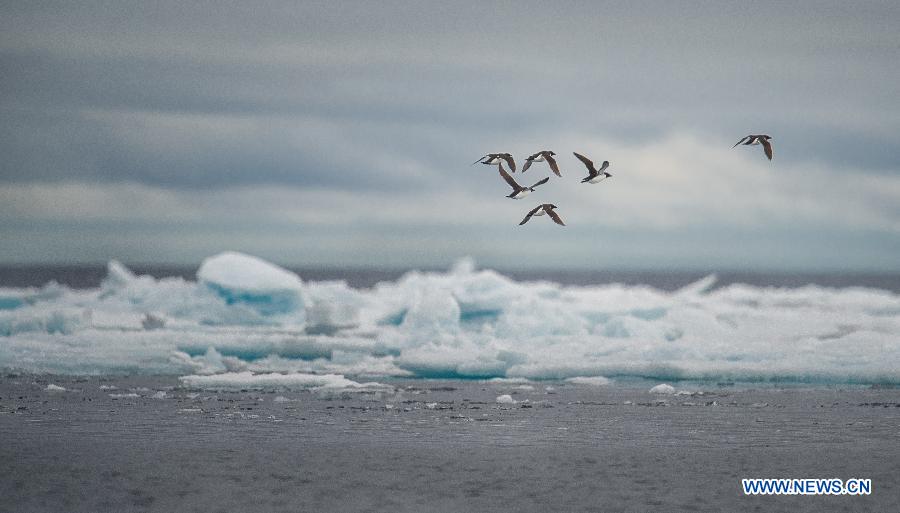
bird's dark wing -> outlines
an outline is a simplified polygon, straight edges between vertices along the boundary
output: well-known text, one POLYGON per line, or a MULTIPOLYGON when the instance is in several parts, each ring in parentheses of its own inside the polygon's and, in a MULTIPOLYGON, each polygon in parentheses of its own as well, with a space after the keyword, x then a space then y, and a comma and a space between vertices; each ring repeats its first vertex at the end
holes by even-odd
POLYGON ((503 154, 499 156, 504 159, 506 161, 510 168, 512 172, 516 172, 516 166, 515 162, 513 158, 510 154, 503 154))
POLYGON ((518 224, 520 225, 524 225, 536 212, 542 208, 543 208, 543 205, 539 205, 539 206, 535 208, 528 212, 524 219, 518 224))
POLYGON ((498 168, 500 176, 513 188, 514 193, 522 189, 522 188, 500 165, 498 168))
POLYGON ((533 162, 532 157, 529 157, 526 161, 521 171, 523 173, 527 171, 529 169, 533 162))
POLYGON ((602 173, 610 166, 609 161, 604 161, 599 170, 598 169, 598 174, 602 173))
POLYGON ((562 177, 557 163, 555 159, 548 153, 545 156, 546 161, 553 172, 559 177, 562 177))
POLYGON ((773 149, 771 144, 768 140, 764 138, 760 138, 759 140, 763 146, 764 147, 764 151, 769 160, 772 160, 773 156, 773 149))
POLYGON ((483 161, 485 159, 489 157, 489 155, 484 155, 476 161, 471 164, 472 165, 476 164, 474 163, 479 163, 483 161))
POLYGON ((545 178, 537 182, 530 187, 532 189, 549 181, 549 177, 545 177, 545 178))
POLYGON ((597 173, 595 169, 592 161, 586 157, 578 153, 574 152, 573 153, 587 168, 592 175, 596 175, 597 173))
POLYGON ((556 223, 560 225, 565 226, 565 224, 559 216, 555 211, 554 209, 545 209, 546 212, 551 218, 556 223))
POLYGON ((734 145, 733 148, 742 143, 751 139, 751 136, 745 136, 734 145))

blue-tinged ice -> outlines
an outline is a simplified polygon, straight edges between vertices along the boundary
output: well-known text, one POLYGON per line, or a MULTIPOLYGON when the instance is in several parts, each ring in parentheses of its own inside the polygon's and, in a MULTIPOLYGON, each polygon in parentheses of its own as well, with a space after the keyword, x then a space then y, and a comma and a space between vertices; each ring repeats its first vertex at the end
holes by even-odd
POLYGON ((28 305, 32 305, 41 301, 47 301, 57 299, 65 289, 53 280, 42 287, 38 288, 26 288, 22 289, 6 288, 0 288, 0 311, 5 310, 13 310, 28 305))
POLYGON ((190 386, 220 386, 212 377, 271 384, 290 376, 301 384, 306 376, 339 375, 358 383, 385 377, 567 379, 582 385, 629 377, 674 380, 900 383, 900 296, 884 290, 809 286, 790 289, 735 284, 717 289, 712 275, 672 293, 641 285, 564 286, 553 282, 519 282, 463 259, 447 272, 408 272, 396 281, 382 282, 369 289, 355 289, 340 281, 314 282, 252 256, 228 252, 205 259, 195 280, 138 276, 118 262, 110 262, 107 277, 97 290, 75 290, 57 285, 25 289, 0 289, 0 369, 67 374, 158 373, 211 377, 190 386))
POLYGON ((258 258, 236 252, 224 252, 203 261, 197 273, 198 280, 225 300, 228 305, 239 304, 246 305, 264 315, 292 313, 303 309, 302 290, 302 280, 295 274, 258 258))

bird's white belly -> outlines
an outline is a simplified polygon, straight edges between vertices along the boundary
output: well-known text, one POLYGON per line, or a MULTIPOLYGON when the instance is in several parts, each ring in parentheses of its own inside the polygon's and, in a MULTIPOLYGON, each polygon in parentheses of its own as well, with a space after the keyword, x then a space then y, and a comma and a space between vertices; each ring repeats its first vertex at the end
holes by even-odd
POLYGON ((521 199, 530 194, 531 190, 522 190, 524 191, 520 191, 512 196, 513 199, 521 199))
POLYGON ((608 178, 605 174, 601 174, 597 176, 587 182, 593 184, 598 183, 608 178))
POLYGON ((543 209, 539 209, 538 211, 533 214, 533 216, 541 216, 545 215, 545 210, 543 209))
POLYGON ((541 155, 531 160, 534 162, 544 162, 545 160, 544 156, 541 155))

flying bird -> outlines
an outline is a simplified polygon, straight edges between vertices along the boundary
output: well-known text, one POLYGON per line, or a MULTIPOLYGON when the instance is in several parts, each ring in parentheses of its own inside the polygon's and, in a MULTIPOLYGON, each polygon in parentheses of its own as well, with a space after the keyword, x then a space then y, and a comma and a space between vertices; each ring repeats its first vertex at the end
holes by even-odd
POLYGON ((561 177, 557 162, 553 157, 555 152, 547 150, 543 150, 528 157, 521 171, 523 173, 527 171, 533 162, 542 162, 546 161, 551 169, 557 176, 561 177))
POLYGON ((533 192, 535 188, 549 181, 549 176, 537 182, 529 187, 523 187, 516 182, 503 168, 501 164, 499 167, 499 172, 506 182, 512 187, 513 191, 508 197, 514 199, 520 199, 533 192))
POLYGON ((526 223, 534 216, 541 216, 546 213, 554 222, 565 227, 565 224, 555 211, 557 205, 549 204, 542 204, 529 211, 524 219, 519 224, 520 226, 526 223))
POLYGON ((579 153, 573 152, 573 154, 588 168, 589 175, 582 180, 581 183, 597 183, 613 175, 605 171, 609 165, 609 161, 604 161, 599 170, 596 169, 592 161, 579 153))
POLYGON ((733 147, 733 148, 743 143, 743 145, 762 145, 766 156, 771 161, 773 157, 773 149, 769 139, 772 138, 768 135, 761 134, 759 135, 750 135, 746 136, 737 142, 733 147))
POLYGON ((492 154, 487 154, 476 161, 472 165, 476 163, 482 163, 488 165, 498 165, 505 160, 512 172, 516 172, 516 164, 511 154, 507 153, 494 153, 492 154))

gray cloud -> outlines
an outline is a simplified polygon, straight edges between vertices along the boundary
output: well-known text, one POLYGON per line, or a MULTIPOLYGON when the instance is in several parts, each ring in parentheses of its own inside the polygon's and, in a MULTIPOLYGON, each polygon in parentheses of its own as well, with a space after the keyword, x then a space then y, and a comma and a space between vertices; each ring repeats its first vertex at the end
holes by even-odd
MULTIPOLYGON (((677 230, 686 230, 686 218, 709 227, 712 216, 738 227, 772 209, 772 230, 826 229, 828 207, 850 191, 836 231, 870 230, 896 242, 895 187, 900 164, 895 135, 900 129, 900 68, 896 67, 900 5, 894 2, 818 2, 607 3, 603 2, 379 2, 375 5, 355 2, 32 2, 3 5, 0 32, 0 192, 16 193, 26 186, 65 203, 58 186, 111 191, 143 186, 153 192, 129 198, 175 212, 198 230, 211 215, 224 216, 206 191, 233 198, 234 191, 247 190, 247 204, 228 203, 244 216, 252 216, 254 202, 271 200, 267 187, 283 187, 300 197, 341 198, 340 205, 365 204, 375 195, 391 216, 378 222, 413 230, 403 217, 430 219, 425 225, 450 230, 454 220, 440 222, 431 210, 444 190, 473 210, 494 191, 495 172, 468 163, 487 151, 507 150, 521 156, 546 146, 568 156, 572 150, 606 152, 624 174, 634 170, 640 184, 615 201, 617 229, 658 230, 660 219, 676 219, 677 230), (744 169, 742 147, 726 157, 719 153, 745 134, 759 130, 776 136, 776 171, 790 178, 787 182, 714 181, 722 166, 744 169), (751 201, 744 216, 721 207, 722 198, 744 201, 728 189, 786 186, 789 194, 759 189, 759 196, 777 198, 764 207, 751 201), (651 174, 653 165, 691 180, 713 180, 719 200, 694 195, 651 174), (682 155, 669 143, 688 140, 695 153, 682 155), (694 203, 680 207, 675 191, 694 203), (640 208, 626 208, 626 201, 646 201, 640 208), (811 184, 809 176, 829 181, 811 184)), ((127 220, 151 231, 173 220, 159 220, 150 209, 134 208, 145 217, 127 220)), ((357 241, 357 225, 376 222, 358 216, 330 229, 357 241)), ((487 206, 484 214, 462 224, 490 234, 490 215, 507 215, 487 206)), ((32 215, 46 227, 63 221, 16 210, 20 230, 32 215)), ((79 225, 122 222, 100 216, 79 225)), ((280 197, 277 206, 289 210, 290 198, 280 197)), ((275 214, 259 221, 278 226, 275 214)), ((495 247, 484 254, 506 254, 495 247)), ((591 203, 575 195, 568 201, 591 203)))

